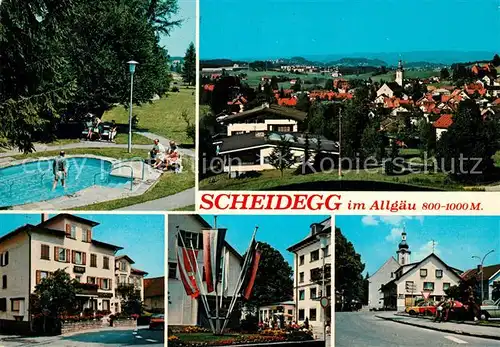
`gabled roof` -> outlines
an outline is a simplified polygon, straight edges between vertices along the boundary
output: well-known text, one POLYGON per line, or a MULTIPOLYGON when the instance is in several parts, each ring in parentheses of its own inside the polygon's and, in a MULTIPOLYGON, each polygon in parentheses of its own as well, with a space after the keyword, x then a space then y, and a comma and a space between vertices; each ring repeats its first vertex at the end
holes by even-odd
POLYGON ((287 251, 292 252, 294 252, 307 245, 312 243, 317 242, 317 235, 326 234, 331 234, 331 217, 330 217, 326 219, 317 224, 322 224, 322 230, 321 230, 317 233, 313 235, 309 234, 306 238, 288 248, 287 251))
POLYGON ((54 221, 64 218, 69 219, 74 221, 94 227, 100 224, 100 223, 93 221, 74 215, 66 213, 62 213, 52 217, 45 221, 37 225, 43 227, 54 221))
POLYGON ((20 227, 0 237, 0 243, 4 242, 13 237, 24 232, 36 232, 43 233, 60 237, 65 237, 65 232, 60 230, 51 229, 33 225, 29 224, 20 227))
POLYGON ((116 257, 115 256, 115 261, 119 261, 119 260, 123 259, 127 260, 130 264, 134 264, 135 262, 127 255, 121 255, 116 257))
MULTIPOLYGON (((499 271, 500 271, 500 264, 494 264, 496 265, 484 266, 483 269, 484 279, 489 279, 493 276, 499 271)), ((471 278, 476 277, 480 280, 480 273, 477 268, 476 268, 465 271, 462 275, 462 278, 466 280, 471 278)))
POLYGON ((450 127, 453 123, 452 115, 450 114, 446 114, 439 117, 433 124, 434 127, 437 128, 442 129, 446 129, 450 127))
MULTIPOLYGON (((229 137, 222 138, 217 141, 220 147, 220 154, 224 154, 244 151, 253 148, 273 147, 280 141, 275 141, 274 138, 280 136, 286 136, 294 140, 289 142, 290 147, 297 148, 305 148, 305 136, 301 133, 262 132, 258 132, 256 133, 249 133, 233 135, 229 137)), ((338 145, 336 142, 329 140, 322 136, 318 136, 320 137, 322 151, 329 152, 338 152, 338 145)), ((314 150, 316 146, 316 135, 310 135, 309 146, 310 150, 314 150)))
POLYGON ((165 295, 165 279, 163 275, 162 277, 150 278, 148 278, 144 279, 144 298, 161 297, 165 295))
POLYGON ((123 249, 123 247, 118 246, 100 241, 93 239, 92 238, 91 243, 96 246, 113 250, 115 252, 116 252, 123 249))
POLYGON ((413 269, 417 268, 426 261, 430 258, 432 257, 436 259, 445 266, 446 269, 452 273, 458 278, 456 279, 460 279, 460 275, 457 273, 462 271, 461 270, 448 266, 446 263, 435 254, 433 253, 432 253, 419 262, 414 263, 401 277, 397 278, 396 278, 385 284, 383 285, 386 286, 401 280, 407 276, 413 269))
POLYGON ((148 274, 149 273, 135 268, 131 268, 131 273, 136 275, 140 275, 144 276, 148 274))
POLYGON ((257 116, 264 113, 268 113, 284 118, 290 118, 301 122, 306 119, 307 113, 289 107, 281 106, 274 104, 265 104, 257 108, 230 115, 223 119, 223 122, 243 120, 249 118, 257 116))
POLYGON ((392 262, 396 262, 394 263, 398 264, 397 260, 393 257, 395 256, 391 256, 383 265, 379 267, 379 269, 372 274, 369 278, 373 277, 375 275, 385 266, 389 263, 392 262))

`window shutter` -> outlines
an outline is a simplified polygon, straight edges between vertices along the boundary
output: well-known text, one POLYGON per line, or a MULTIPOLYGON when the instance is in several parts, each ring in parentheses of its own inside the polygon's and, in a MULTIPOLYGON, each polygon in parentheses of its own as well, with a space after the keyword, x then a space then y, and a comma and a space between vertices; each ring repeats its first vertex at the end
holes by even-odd
POLYGON ((59 247, 54 247, 54 259, 55 261, 59 261, 59 247))
POLYGON ((66 249, 66 262, 69 263, 70 263, 71 253, 72 252, 68 249, 66 249))
POLYGON ((72 253, 72 258, 71 262, 74 264, 76 263, 75 261, 76 255, 76 251, 73 250, 72 253))
POLYGON ((89 242, 90 244, 91 240, 91 231, 89 228, 87 231, 87 242, 89 242))
POLYGON ((5 266, 7 266, 9 262, 9 252, 7 251, 4 256, 5 257, 4 260, 5 266))
POLYGON ((108 281, 110 291, 113 287, 112 286, 112 279, 109 279, 108 281))
POLYGON ((82 265, 86 265, 86 252, 82 252, 82 265))
POLYGON ((40 270, 37 270, 36 273, 36 283, 37 285, 40 284, 41 280, 41 275, 40 270))
POLYGON ((65 227, 66 236, 71 236, 71 226, 70 224, 66 224, 65 227))

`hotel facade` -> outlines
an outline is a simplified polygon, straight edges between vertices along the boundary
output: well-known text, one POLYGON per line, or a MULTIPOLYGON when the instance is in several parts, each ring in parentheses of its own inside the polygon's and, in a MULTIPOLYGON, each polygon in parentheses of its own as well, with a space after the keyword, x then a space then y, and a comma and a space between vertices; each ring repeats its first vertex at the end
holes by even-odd
POLYGON ((27 224, 5 235, 0 238, 0 256, 1 260, 0 275, 0 329, 10 321, 24 322, 28 325, 31 320, 30 308, 30 295, 35 292, 36 286, 58 269, 63 269, 74 279, 80 283, 77 287, 77 299, 81 308, 108 313, 120 313, 120 299, 117 288, 123 285, 133 286, 143 298, 143 278, 147 273, 130 267, 133 262, 128 256, 117 257, 116 254, 122 247, 99 241, 93 238, 93 230, 99 223, 69 214, 60 214, 50 218, 46 215, 42 215, 41 223, 35 225, 27 224))
POLYGON ((332 259, 331 252, 333 247, 331 243, 331 217, 319 223, 312 224, 308 236, 298 243, 288 248, 288 251, 294 253, 294 299, 295 315, 294 320, 301 325, 307 318, 313 328, 322 329, 324 324, 331 321, 331 305, 324 310, 320 303, 320 297, 326 297, 331 300, 331 270, 332 259), (325 275, 325 292, 322 292, 323 286, 323 267, 325 275))

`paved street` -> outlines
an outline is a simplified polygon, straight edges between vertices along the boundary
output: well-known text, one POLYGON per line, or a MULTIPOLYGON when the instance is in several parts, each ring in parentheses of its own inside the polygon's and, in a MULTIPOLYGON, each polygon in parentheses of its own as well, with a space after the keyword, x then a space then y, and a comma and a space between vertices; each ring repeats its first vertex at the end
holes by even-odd
POLYGON ((427 347, 431 346, 442 347, 465 345, 477 347, 493 347, 500 346, 500 341, 484 339, 429 330, 388 321, 375 317, 375 313, 369 312, 337 312, 335 315, 335 346, 338 347, 397 347, 427 347))
POLYGON ((84 332, 68 336, 50 337, 14 337, 0 336, 0 347, 37 346, 64 347, 102 346, 108 347, 129 346, 142 347, 140 346, 155 347, 164 346, 164 332, 157 330, 151 331, 146 328, 140 328, 136 331, 132 329, 120 329, 116 328, 97 331, 84 332))

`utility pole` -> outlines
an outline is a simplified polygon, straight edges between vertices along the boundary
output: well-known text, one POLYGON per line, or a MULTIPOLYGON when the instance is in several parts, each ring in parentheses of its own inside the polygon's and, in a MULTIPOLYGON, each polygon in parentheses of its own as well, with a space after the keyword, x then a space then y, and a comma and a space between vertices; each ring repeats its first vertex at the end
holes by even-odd
POLYGON ((481 277, 481 287, 480 285, 481 291, 481 304, 483 303, 484 299, 484 274, 483 267, 484 261, 487 256, 495 251, 496 250, 492 250, 490 251, 484 255, 482 259, 478 256, 472 256, 472 258, 476 258, 480 260, 481 261, 480 265, 481 277))

